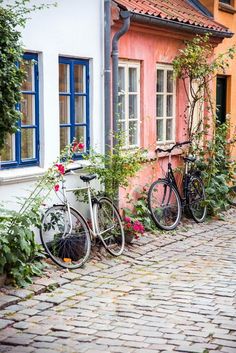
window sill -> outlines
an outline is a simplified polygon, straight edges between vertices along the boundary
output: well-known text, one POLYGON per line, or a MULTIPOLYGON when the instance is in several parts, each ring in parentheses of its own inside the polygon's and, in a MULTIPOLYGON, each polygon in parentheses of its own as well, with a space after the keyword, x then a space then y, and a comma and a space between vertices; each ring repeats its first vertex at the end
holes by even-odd
POLYGON ((232 6, 228 4, 222 3, 219 2, 219 10, 233 14, 236 13, 236 9, 232 6))
MULTIPOLYGON (((39 177, 43 175, 47 170, 48 169, 37 167, 27 167, 29 168, 8 169, 0 170, 0 186, 3 185, 15 184, 34 181, 39 177)), ((85 168, 89 163, 86 161, 77 161, 67 167, 70 168, 76 168, 76 167, 81 165, 85 168)), ((82 172, 85 169, 81 169, 82 172)))
POLYGON ((37 178, 41 176, 45 173, 46 169, 45 169, 38 167, 29 167, 27 168, 10 169, 4 170, 0 170, 0 185, 14 184, 23 182, 27 182, 36 180, 37 178))

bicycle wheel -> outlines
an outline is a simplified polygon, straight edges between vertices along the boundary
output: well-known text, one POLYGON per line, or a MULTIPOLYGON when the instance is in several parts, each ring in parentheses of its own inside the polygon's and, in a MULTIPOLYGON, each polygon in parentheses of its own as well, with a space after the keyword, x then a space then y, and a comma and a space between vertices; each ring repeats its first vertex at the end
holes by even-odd
POLYGON ((152 217, 155 223, 160 229, 165 230, 172 230, 176 228, 180 221, 182 213, 181 201, 178 193, 174 186, 172 186, 167 180, 161 179, 154 182, 151 186, 148 193, 148 206, 152 217))
POLYGON ((205 193, 205 189, 202 180, 197 176, 192 176, 188 184, 187 191, 187 207, 193 219, 198 223, 200 223, 204 221, 206 217, 207 211, 207 207, 205 203, 206 198, 205 193))
POLYGON ((72 208, 70 208, 70 213, 66 205, 55 205, 47 210, 43 216, 42 221, 42 225, 40 229, 40 237, 46 252, 55 263, 64 268, 73 269, 78 268, 86 262, 90 254, 91 246, 90 232, 87 224, 82 215, 72 208))
POLYGON ((93 208, 95 223, 96 231, 104 246, 112 255, 116 256, 120 255, 123 251, 125 242, 124 232, 121 218, 117 209, 114 205, 111 200, 105 197, 101 197, 98 201, 94 203, 93 208))
POLYGON ((236 186, 233 186, 229 187, 229 190, 226 196, 227 200, 228 201, 230 205, 235 206, 236 206, 236 186))

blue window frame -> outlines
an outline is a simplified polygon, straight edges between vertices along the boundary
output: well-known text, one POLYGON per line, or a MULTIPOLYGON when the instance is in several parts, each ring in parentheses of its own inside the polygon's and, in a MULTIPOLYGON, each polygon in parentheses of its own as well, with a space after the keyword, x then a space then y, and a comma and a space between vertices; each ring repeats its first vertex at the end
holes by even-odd
POLYGON ((37 54, 29 53, 25 53, 23 56, 23 61, 21 65, 23 66, 26 73, 25 79, 22 85, 22 97, 21 102, 17 105, 16 109, 20 109, 22 113, 22 117, 18 122, 18 131, 14 134, 7 137, 4 149, 1 152, 2 164, 2 168, 10 168, 39 165, 39 97, 38 74, 38 58, 37 54))
MULTIPOLYGON (((88 60, 60 57, 59 60, 59 104, 60 126, 60 148, 61 150, 72 141, 75 137, 77 141, 84 143, 84 152, 88 152, 90 143, 89 123, 89 62, 88 60)), ((77 157, 80 157, 78 153, 77 157)))

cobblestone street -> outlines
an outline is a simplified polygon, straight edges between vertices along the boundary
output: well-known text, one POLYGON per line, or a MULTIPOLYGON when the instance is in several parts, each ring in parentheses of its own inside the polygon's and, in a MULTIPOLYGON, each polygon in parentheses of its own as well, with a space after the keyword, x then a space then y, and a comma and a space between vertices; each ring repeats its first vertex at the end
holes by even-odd
POLYGON ((25 289, 13 289, 0 292, 0 352, 23 353, 33 352, 44 353, 62 352, 77 353, 106 353, 110 352, 129 353, 187 352, 204 353, 236 353, 236 211, 229 211, 224 221, 213 221, 199 225, 191 222, 186 228, 180 227, 172 234, 147 235, 126 249, 125 254, 116 259, 106 254, 101 260, 91 259, 84 268, 71 272, 62 271, 54 268, 50 275, 35 280, 33 285, 25 289))

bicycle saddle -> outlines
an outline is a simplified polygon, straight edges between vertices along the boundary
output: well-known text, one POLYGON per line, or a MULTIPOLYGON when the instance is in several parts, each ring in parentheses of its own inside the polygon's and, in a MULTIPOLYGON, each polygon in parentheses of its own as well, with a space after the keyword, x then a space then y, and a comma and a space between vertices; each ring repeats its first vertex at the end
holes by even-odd
POLYGON ((192 156, 185 156, 187 157, 183 157, 184 161, 191 162, 195 162, 196 161, 196 157, 192 156))
POLYGON ((85 182, 88 182, 98 177, 97 176, 96 174, 90 174, 88 175, 80 176, 80 179, 85 182))

